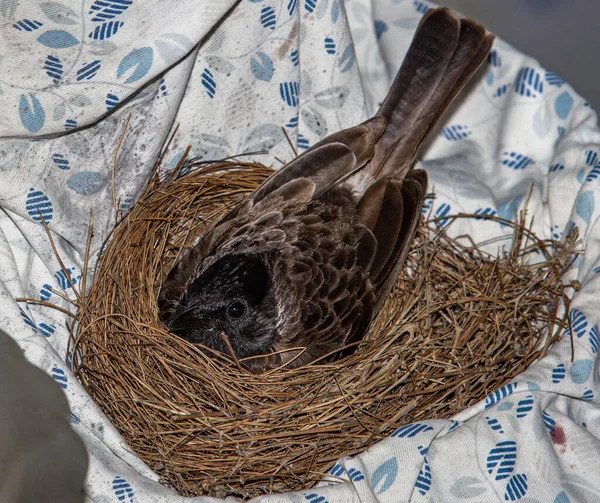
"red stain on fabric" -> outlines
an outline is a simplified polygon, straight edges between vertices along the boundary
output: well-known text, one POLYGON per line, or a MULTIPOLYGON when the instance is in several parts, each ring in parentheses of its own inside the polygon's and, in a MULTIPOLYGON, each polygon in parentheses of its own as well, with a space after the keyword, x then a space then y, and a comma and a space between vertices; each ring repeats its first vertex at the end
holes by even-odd
POLYGON ((558 425, 554 425, 550 431, 550 436, 553 444, 559 446, 561 454, 566 451, 567 444, 567 440, 566 435, 562 426, 558 425))

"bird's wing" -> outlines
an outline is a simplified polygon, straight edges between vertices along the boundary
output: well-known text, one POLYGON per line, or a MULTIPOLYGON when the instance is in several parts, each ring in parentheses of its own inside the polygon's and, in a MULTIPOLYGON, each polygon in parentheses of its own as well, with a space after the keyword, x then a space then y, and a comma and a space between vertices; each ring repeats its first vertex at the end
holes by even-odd
POLYGON ((427 183, 426 172, 412 169, 417 155, 424 142, 454 98, 484 60, 491 47, 494 37, 488 34, 482 26, 471 20, 461 20, 445 8, 429 10, 422 20, 404 61, 378 114, 386 119, 386 128, 376 143, 373 157, 365 168, 354 175, 350 181, 356 192, 363 194, 358 204, 359 219, 373 232, 377 245, 370 271, 370 278, 375 287, 376 304, 374 314, 379 310, 392 288, 403 265, 416 231, 427 183))
POLYGON ((340 180, 355 172, 367 163, 373 155, 376 142, 385 129, 385 120, 381 117, 375 117, 357 126, 330 135, 313 146, 272 175, 252 196, 251 200, 253 204, 259 203, 266 196, 281 188, 286 184, 302 178, 308 180, 314 184, 314 188, 309 198, 317 198, 326 192, 340 180))

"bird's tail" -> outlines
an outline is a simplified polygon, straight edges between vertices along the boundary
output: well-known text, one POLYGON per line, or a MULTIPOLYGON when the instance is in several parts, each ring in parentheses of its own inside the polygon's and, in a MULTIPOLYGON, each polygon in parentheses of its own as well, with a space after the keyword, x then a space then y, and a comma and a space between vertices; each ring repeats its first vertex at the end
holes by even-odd
POLYGON ((495 38, 474 20, 457 18, 448 8, 430 9, 424 16, 417 30, 400 69, 376 116, 384 117, 387 123, 384 131, 376 142, 374 155, 366 167, 355 174, 360 178, 361 192, 375 180, 390 176, 403 178, 413 165, 419 151, 440 118, 458 93, 469 80, 488 54, 495 38))

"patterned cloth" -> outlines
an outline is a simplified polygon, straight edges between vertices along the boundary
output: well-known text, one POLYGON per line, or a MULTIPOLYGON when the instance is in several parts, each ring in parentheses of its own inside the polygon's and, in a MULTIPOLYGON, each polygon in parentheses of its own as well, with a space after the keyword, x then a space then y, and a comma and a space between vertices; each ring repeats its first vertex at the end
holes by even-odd
MULTIPOLYGON (((16 302, 18 297, 34 297, 70 309, 59 294, 74 295, 39 223, 44 216, 75 286, 81 285, 82 263, 90 214, 95 219, 94 257, 113 222, 115 200, 122 210, 135 201, 174 123, 180 126, 165 163, 173 167, 189 143, 193 155, 208 159, 264 150, 247 158, 276 166, 295 156, 281 129, 282 125, 300 152, 327 134, 365 119, 384 97, 428 2, 416 0, 323 0, 162 0, 154 3, 129 0, 0 0, 0 326, 18 341, 28 359, 52 375, 69 398, 73 425, 91 454, 86 499, 97 503, 151 503, 188 501, 158 483, 158 477, 138 459, 68 370, 66 316, 58 311, 16 302), (112 194, 113 154, 128 117, 129 122, 117 157, 112 194)), ((293 494, 261 497, 261 502, 282 501, 312 503, 365 501, 504 501, 551 502, 600 501, 600 409, 599 360, 600 232, 595 201, 600 189, 600 139, 594 111, 566 82, 498 39, 479 80, 450 115, 423 157, 436 196, 432 210, 436 217, 465 210, 511 218, 532 186, 529 207, 538 236, 559 238, 571 225, 578 225, 585 250, 567 275, 583 284, 572 303, 574 362, 569 333, 525 373, 451 421, 433 420, 407 425, 355 458, 341 460, 331 471, 349 481, 293 494)), ((460 220, 453 227, 455 233, 469 232, 477 241, 508 230, 493 222, 460 220)))

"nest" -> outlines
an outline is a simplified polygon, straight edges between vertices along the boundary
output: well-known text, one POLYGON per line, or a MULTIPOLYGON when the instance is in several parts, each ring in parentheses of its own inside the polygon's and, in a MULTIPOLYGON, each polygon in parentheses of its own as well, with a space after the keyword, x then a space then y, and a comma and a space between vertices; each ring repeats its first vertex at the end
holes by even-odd
POLYGON ((361 452, 402 425, 418 419, 448 418, 477 402, 540 358, 565 326, 565 319, 556 315, 559 304, 566 299, 561 279, 573 256, 574 238, 560 243, 542 242, 526 229, 523 219, 515 224, 511 249, 491 257, 474 245, 466 245, 450 238, 438 221, 423 221, 405 268, 384 308, 355 352, 344 360, 292 369, 278 369, 259 375, 248 373, 233 362, 212 359, 192 344, 168 332, 159 319, 156 301, 161 282, 183 249, 190 246, 204 227, 255 188, 272 172, 258 164, 222 162, 196 167, 184 176, 152 177, 140 199, 117 226, 99 261, 90 293, 79 301, 74 337, 73 370, 137 455, 182 495, 238 496, 245 498, 267 493, 306 489, 322 478, 339 457, 361 452), (534 251, 538 260, 527 260, 534 251))

